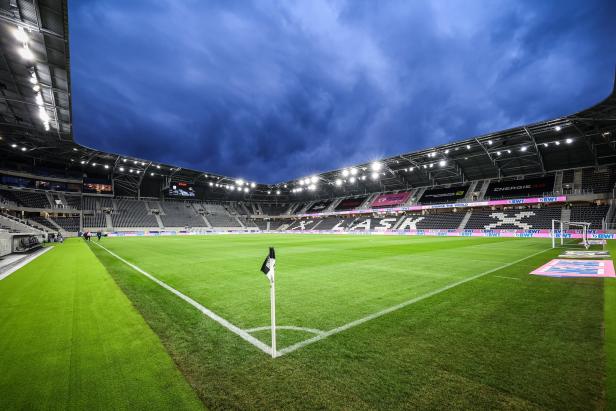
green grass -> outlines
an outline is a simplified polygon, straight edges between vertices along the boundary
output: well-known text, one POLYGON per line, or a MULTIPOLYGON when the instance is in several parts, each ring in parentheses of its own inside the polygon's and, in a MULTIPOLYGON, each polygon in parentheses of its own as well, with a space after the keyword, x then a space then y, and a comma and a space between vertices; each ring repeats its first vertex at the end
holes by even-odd
POLYGON ((83 241, 75 239, 57 246, 25 267, 0 282, 0 410, 64 409, 92 410, 97 409, 203 409, 202 405, 155 335, 83 241))
MULTIPOLYGON (((91 248, 160 339, 205 405, 212 408, 265 409, 321 408, 370 409, 428 408, 449 409, 589 409, 605 407, 604 281, 594 279, 559 279, 528 276, 529 272, 559 253, 549 250, 273 360, 192 307, 99 248, 91 248)), ((463 279, 499 267, 548 248, 548 240, 521 239, 359 236, 236 235, 230 236, 131 238, 104 239, 102 244, 242 328, 263 326, 269 323, 268 285, 259 268, 269 245, 277 247, 278 323, 327 330, 463 279)), ((281 331, 280 343, 283 347, 311 336, 304 333, 281 331)), ((269 343, 269 334, 258 332, 255 336, 269 343)))

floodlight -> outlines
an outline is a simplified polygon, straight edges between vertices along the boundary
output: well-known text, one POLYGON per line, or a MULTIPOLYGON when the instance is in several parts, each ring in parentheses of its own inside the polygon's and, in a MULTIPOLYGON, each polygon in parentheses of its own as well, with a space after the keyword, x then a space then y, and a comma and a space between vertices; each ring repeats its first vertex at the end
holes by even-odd
POLYGON ((210 187, 214 185, 214 183, 210 181, 209 184, 210 187))
POLYGON ((276 195, 280 195, 280 190, 277 190, 276 193, 276 195))
POLYGON ((253 188, 257 187, 256 186, 256 185, 253 181, 251 184, 250 182, 250 187, 253 188))
POLYGON ((555 145, 559 146, 560 144, 560 142, 559 141, 555 141, 555 145))
POLYGON ((23 58, 27 60, 34 60, 35 58, 35 56, 27 45, 24 45, 23 48, 19 49, 19 53, 21 56, 23 58))
POLYGON ((445 152, 445 154, 449 154, 450 150, 448 149, 446 149, 445 152))
POLYGON ((498 151, 496 152, 497 156, 501 156, 501 151, 498 151))
POLYGON ((317 187, 313 184, 312 184, 308 186, 308 188, 310 191, 314 191, 316 188, 317 187))
POLYGON ((543 143, 544 147, 548 147, 549 145, 549 143, 545 142, 547 143, 543 143))
POLYGON ((470 150, 471 148, 471 146, 467 144, 466 147, 467 150, 470 150))
POLYGON ((39 107, 39 116, 42 121, 47 122, 50 120, 49 116, 45 109, 43 107, 39 107))
POLYGON ((371 174, 371 178, 374 180, 377 180, 379 176, 380 175, 376 172, 374 172, 371 174))
POLYGON ((244 187, 244 192, 247 193, 249 192, 249 188, 248 187, 244 187))
POLYGON ((350 170, 350 174, 353 176, 357 174, 358 172, 359 171, 355 168, 351 168, 350 170))
POLYGON ((558 125, 559 126, 555 126, 554 129, 554 130, 558 132, 561 131, 562 127, 558 125))
POLYGON ((133 169, 129 169, 129 173, 133 173, 133 169))
POLYGON ((564 141, 568 144, 571 144, 573 140, 570 138, 568 138, 564 141))
POLYGON ((409 170, 411 173, 414 169, 414 167, 410 167, 409 170))
POLYGON ((349 182, 352 184, 356 182, 356 178, 352 176, 351 178, 350 176, 349 182))
POLYGON ((156 165, 156 168, 159 169, 161 168, 160 165, 156 165))
POLYGON ((26 43, 29 41, 29 37, 28 36, 24 30, 23 27, 19 26, 13 33, 15 37, 18 41, 22 43, 26 43))
POLYGON ((347 169, 343 169, 342 173, 343 177, 348 177, 349 175, 349 170, 347 169))
POLYGON ((45 131, 49 131, 50 130, 50 126, 48 122, 44 122, 44 125, 45 131))
POLYGON ((439 161, 439 166, 441 167, 445 167, 447 165, 447 161, 446 160, 443 160, 439 161))
POLYGON ((36 84, 32 87, 33 91, 38 92, 39 92, 41 88, 40 89, 40 85, 36 84))
POLYGON ((13 148, 16 148, 17 146, 17 144, 13 144, 15 143, 11 144, 12 149, 13 148))
POLYGON ((491 140, 489 140, 487 141, 488 145, 492 145, 493 143, 493 141, 491 140))
POLYGON ((285 185, 282 187, 287 188, 287 184, 283 184, 285 185))
POLYGON ((524 147, 521 147, 520 151, 524 152, 527 151, 528 147, 526 146, 522 146, 524 147))
POLYGON ((151 172, 150 175, 153 176, 156 174, 153 172, 151 172))
POLYGON ((105 169, 109 169, 109 165, 105 164, 104 167, 105 169))
POLYGON ((511 154, 511 150, 509 148, 507 151, 508 154, 511 154))
POLYGON ((371 165, 371 169, 374 171, 378 171, 382 168, 382 164, 378 162, 373 162, 371 165))
POLYGON ((269 191, 268 189, 267 194, 270 195, 271 193, 270 189, 269 191))
POLYGON ((341 186, 342 184, 342 180, 340 179, 336 179, 335 181, 335 185, 337 186, 341 186))
POLYGON ((35 101, 38 106, 43 106, 44 102, 43 101, 42 95, 39 93, 37 93, 35 97, 35 101))
POLYGON ((366 180, 366 176, 364 174, 361 178, 361 180, 366 180))
POLYGON ((237 179, 236 182, 237 185, 240 186, 244 184, 244 183, 243 179, 237 179))
POLYGON ((313 183, 317 183, 318 181, 318 177, 316 176, 312 176, 311 178, 310 176, 310 181, 313 183))
POLYGON ((124 167, 119 167, 119 171, 122 172, 124 172, 125 168, 124 170, 124 167))
POLYGON ((22 147, 21 150, 21 151, 25 151, 24 152, 28 149, 26 147, 22 147))

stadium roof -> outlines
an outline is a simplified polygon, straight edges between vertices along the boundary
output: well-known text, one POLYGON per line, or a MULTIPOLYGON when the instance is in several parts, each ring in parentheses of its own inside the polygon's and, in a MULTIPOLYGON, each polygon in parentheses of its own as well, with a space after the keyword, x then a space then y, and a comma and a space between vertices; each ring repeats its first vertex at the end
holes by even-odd
MULTIPOLYGON (((227 192, 226 186, 236 185, 235 178, 221 175, 205 170, 193 170, 88 148, 77 144, 73 139, 71 115, 70 55, 68 40, 67 0, 2 0, 0 6, 0 149, 4 158, 56 166, 85 173, 110 174, 117 184, 136 189, 144 178, 164 178, 167 182, 184 180, 208 185, 218 197, 227 192)), ((424 150, 407 153, 383 159, 374 164, 360 164, 349 169, 337 170, 270 185, 259 184, 243 197, 266 199, 280 190, 282 195, 300 199, 359 194, 380 191, 392 191, 439 184, 456 184, 478 179, 511 177, 585 166, 595 166, 616 163, 616 87, 611 95, 597 105, 575 114, 480 136, 424 150)))

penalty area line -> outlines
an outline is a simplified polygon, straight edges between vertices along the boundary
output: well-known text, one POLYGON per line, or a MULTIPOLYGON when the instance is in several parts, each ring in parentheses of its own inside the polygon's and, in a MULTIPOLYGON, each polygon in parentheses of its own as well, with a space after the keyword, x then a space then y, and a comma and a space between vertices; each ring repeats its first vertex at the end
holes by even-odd
POLYGON ((139 267, 131 263, 98 243, 91 243, 98 246, 117 259, 162 287, 174 294, 194 307, 208 317, 262 351, 270 356, 272 352, 271 347, 257 339, 248 333, 202 305, 196 301, 148 273, 139 267))
POLYGON ((290 353, 306 346, 317 342, 336 334, 340 333, 349 329, 403 308, 456 287, 500 270, 516 264, 533 257, 551 249, 551 247, 506 264, 463 279, 427 293, 401 303, 374 313, 343 325, 339 327, 326 331, 321 334, 282 349, 278 351, 278 357, 290 353))

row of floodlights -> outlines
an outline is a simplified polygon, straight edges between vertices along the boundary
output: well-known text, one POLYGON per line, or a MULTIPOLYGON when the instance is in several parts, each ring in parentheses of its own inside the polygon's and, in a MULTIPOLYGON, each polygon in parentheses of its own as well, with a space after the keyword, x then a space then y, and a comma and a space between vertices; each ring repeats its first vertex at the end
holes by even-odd
MULTIPOLYGON (((33 69, 29 80, 32 85, 32 88, 35 94, 35 102, 38 108, 39 117, 43 123, 46 132, 50 130, 50 118, 45 108, 40 84, 35 70, 33 69)), ((14 33, 16 39, 21 43, 21 47, 19 49, 19 54, 26 60, 32 61, 36 58, 29 47, 29 38, 22 26, 18 26, 14 33)))

